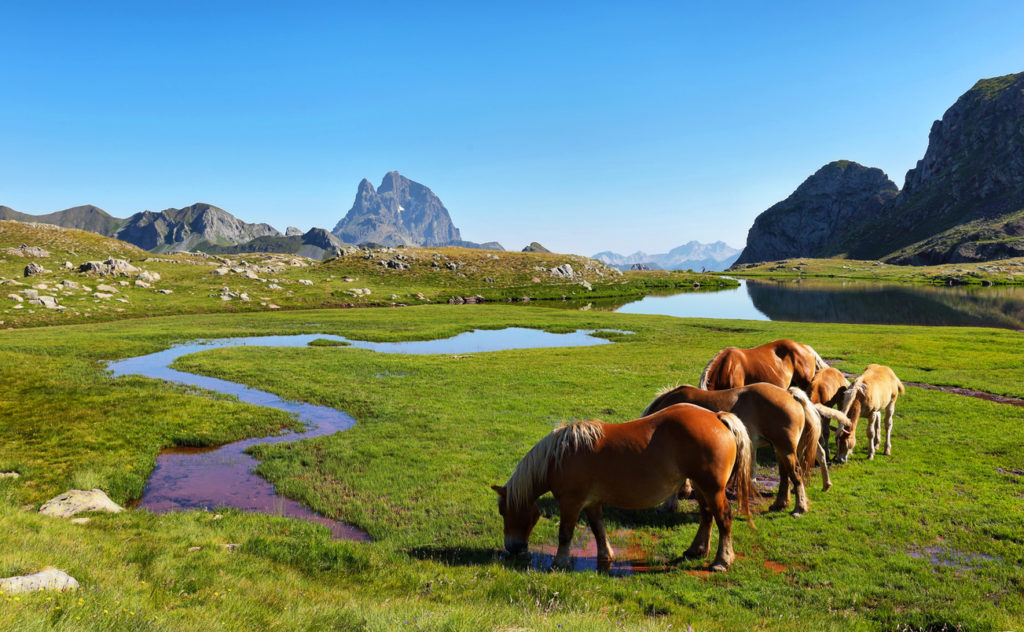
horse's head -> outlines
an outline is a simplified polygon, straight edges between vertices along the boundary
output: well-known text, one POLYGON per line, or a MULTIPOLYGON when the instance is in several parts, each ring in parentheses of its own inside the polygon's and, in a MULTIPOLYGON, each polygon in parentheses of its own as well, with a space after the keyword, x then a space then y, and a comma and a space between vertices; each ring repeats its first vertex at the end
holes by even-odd
POLYGON ((850 424, 848 429, 841 425, 837 434, 837 447, 836 462, 840 464, 846 463, 856 444, 856 428, 861 409, 861 399, 867 391, 863 381, 857 381, 844 391, 839 409, 848 417, 850 424))
POLYGON ((526 552, 530 535, 540 516, 540 511, 535 501, 520 505, 509 503, 505 487, 492 485, 492 489, 498 494, 498 509, 504 520, 504 545, 507 552, 514 555, 526 552))

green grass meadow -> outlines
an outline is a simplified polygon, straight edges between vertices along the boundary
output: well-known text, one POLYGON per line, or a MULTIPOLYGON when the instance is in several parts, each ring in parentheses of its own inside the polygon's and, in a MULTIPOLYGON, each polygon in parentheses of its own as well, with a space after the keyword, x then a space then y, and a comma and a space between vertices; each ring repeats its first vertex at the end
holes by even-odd
MULTIPOLYGON (((619 422, 635 419, 660 386, 696 381, 707 360, 724 345, 751 346, 784 336, 806 342, 841 369, 856 372, 872 361, 890 365, 903 380, 966 387, 1024 398, 1024 347, 1021 333, 996 329, 899 327, 687 319, 500 305, 426 306, 391 309, 323 310, 172 316, 5 331, 0 339, 0 471, 18 471, 20 479, 0 479, 0 578, 55 566, 79 579, 81 591, 0 597, 0 629, 21 630, 716 630, 1018 630, 1024 628, 1024 408, 910 387, 897 404, 892 456, 866 461, 865 421, 851 463, 832 469, 833 488, 823 494, 817 472, 809 478, 810 512, 802 518, 767 512, 764 498, 750 528, 742 519, 733 523, 737 563, 724 574, 707 574, 696 560, 624 577, 587 572, 546 572, 499 558, 503 530, 489 484, 503 484, 526 450, 562 421, 590 418, 619 422), (614 344, 459 355, 385 355, 347 346, 217 349, 184 357, 175 367, 239 382, 289 398, 336 407, 356 417, 356 427, 330 436, 253 449, 263 474, 284 494, 369 532, 372 543, 336 542, 323 527, 291 519, 226 510, 158 515, 136 509, 78 525, 37 514, 39 503, 72 487, 101 487, 122 504, 138 498, 161 447, 209 444, 278 432, 296 422, 281 412, 241 404, 229 397, 136 377, 108 378, 104 361, 157 351, 177 341, 206 337, 302 333, 338 334, 353 339, 388 341, 447 337, 473 328, 530 327, 556 332, 600 328, 634 332, 605 334, 614 344)), ((610 533, 658 564, 680 555, 694 536, 696 505, 685 502, 679 513, 607 510, 610 533)), ((543 516, 531 540, 531 551, 556 544, 557 507, 542 499, 543 516)), ((581 519, 577 540, 593 538, 581 519)))

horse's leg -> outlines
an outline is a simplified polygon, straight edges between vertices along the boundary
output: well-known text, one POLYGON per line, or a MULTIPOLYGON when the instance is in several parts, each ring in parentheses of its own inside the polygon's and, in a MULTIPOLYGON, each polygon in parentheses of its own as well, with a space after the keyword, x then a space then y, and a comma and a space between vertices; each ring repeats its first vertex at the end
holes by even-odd
MULTIPOLYGON (((689 548, 684 552, 683 557, 687 559, 703 559, 707 554, 710 547, 711 529, 713 514, 700 486, 696 486, 694 490, 699 508, 699 525, 696 535, 689 548)), ((724 489, 720 493, 724 494, 724 489)))
POLYGON ((795 517, 802 515, 808 510, 808 500, 799 463, 795 453, 786 454, 787 468, 789 471, 789 476, 793 483, 796 499, 795 506, 792 515, 795 517))
POLYGON ((582 506, 582 502, 575 500, 571 501, 565 500, 560 503, 559 544, 556 556, 552 566, 554 568, 569 568, 570 564, 570 549, 574 531, 582 506))
POLYGON ((829 446, 830 431, 831 429, 828 418, 821 416, 821 430, 819 442, 823 449, 819 451, 819 460, 821 460, 823 467, 830 457, 829 446), (825 457, 822 459, 822 454, 825 457))
POLYGON ((769 511, 781 511, 788 507, 790 500, 791 467, 789 461, 783 453, 777 448, 775 452, 779 475, 779 484, 775 500, 769 508, 769 511))
POLYGON ((719 543, 716 556, 709 569, 714 572, 723 572, 733 563, 735 557, 732 544, 731 532, 732 520, 731 508, 723 490, 719 490, 713 498, 711 510, 719 529, 719 543))
POLYGON ((885 412, 885 446, 883 454, 887 456, 891 455, 891 434, 893 423, 893 418, 895 405, 895 401, 891 401, 886 407, 885 412))
POLYGON ((683 485, 660 505, 655 510, 663 513, 674 513, 679 509, 679 500, 689 497, 692 493, 692 485, 689 479, 685 479, 683 485))
POLYGON ((877 447, 876 433, 878 432, 876 424, 878 413, 877 411, 871 413, 871 416, 868 423, 867 430, 869 449, 869 454, 868 459, 873 460, 877 447))
POLYGON ((822 473, 823 485, 823 491, 827 491, 832 485, 829 472, 827 458, 827 448, 819 444, 817 447, 817 456, 822 473))
POLYGON ((601 505, 595 505, 584 508, 584 511, 595 537, 597 553, 597 560, 599 565, 603 562, 608 562, 614 558, 614 553, 607 538, 601 505))

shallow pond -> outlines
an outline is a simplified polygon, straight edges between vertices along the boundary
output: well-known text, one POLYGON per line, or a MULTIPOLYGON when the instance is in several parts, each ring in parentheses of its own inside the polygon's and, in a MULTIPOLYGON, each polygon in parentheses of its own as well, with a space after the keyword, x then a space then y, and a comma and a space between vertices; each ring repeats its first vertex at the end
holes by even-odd
POLYGON ((626 303, 609 301, 546 303, 551 306, 606 310, 635 314, 653 314, 686 317, 814 322, 948 326, 981 326, 1024 330, 1024 286, 973 287, 959 286, 951 287, 854 281, 834 281, 814 279, 778 281, 740 280, 740 287, 716 291, 690 291, 669 295, 652 295, 626 303))
POLYGON ((251 446, 322 436, 350 428, 357 421, 343 412, 329 407, 283 400, 275 395, 228 381, 175 370, 169 367, 176 359, 189 354, 217 348, 250 346, 303 347, 316 340, 330 340, 348 346, 384 353, 424 354, 461 354, 516 349, 603 345, 611 341, 591 335, 593 330, 559 334, 524 328, 507 328, 499 330, 476 330, 445 339, 391 343, 379 343, 347 339, 340 336, 316 334, 229 338, 188 343, 155 353, 109 363, 108 368, 114 376, 139 375, 197 387, 235 396, 242 402, 288 411, 306 424, 306 430, 269 437, 249 439, 220 446, 203 448, 179 447, 162 451, 137 506, 158 513, 180 510, 223 507, 299 518, 325 524, 337 538, 367 540, 366 534, 356 528, 320 515, 297 502, 277 495, 272 484, 253 473, 258 461, 244 452, 251 446))

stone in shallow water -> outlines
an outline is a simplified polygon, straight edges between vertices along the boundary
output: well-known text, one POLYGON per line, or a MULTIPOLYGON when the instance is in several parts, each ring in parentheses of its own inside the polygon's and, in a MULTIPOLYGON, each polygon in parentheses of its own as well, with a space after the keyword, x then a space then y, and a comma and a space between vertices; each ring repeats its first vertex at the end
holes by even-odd
POLYGON ((65 591, 79 589, 79 582, 66 573, 52 567, 48 567, 34 574, 0 579, 0 591, 7 595, 34 592, 45 590, 65 591))
POLYGON ((65 518, 81 513, 95 511, 104 511, 114 513, 120 512, 124 509, 115 503, 99 488, 87 491, 79 490, 71 490, 48 501, 38 510, 42 514, 65 518))

